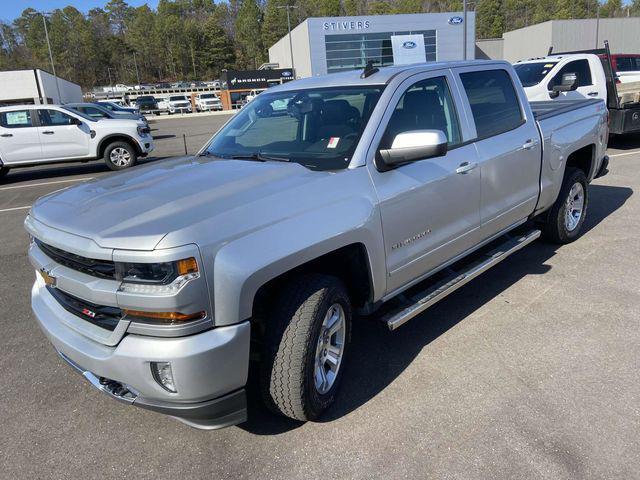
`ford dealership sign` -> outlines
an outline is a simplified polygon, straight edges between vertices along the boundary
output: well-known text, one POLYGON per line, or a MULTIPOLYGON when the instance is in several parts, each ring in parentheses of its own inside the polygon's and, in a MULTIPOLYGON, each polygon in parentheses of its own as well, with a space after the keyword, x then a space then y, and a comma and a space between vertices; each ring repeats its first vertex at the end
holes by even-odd
POLYGON ((463 18, 459 16, 456 16, 449 18, 448 23, 452 25, 457 25, 463 23, 463 18))

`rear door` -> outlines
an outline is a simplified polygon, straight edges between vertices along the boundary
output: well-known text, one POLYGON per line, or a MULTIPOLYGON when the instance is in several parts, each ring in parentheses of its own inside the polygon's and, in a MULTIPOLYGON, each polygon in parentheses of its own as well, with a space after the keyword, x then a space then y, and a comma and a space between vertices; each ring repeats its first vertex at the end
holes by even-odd
POLYGON ((0 158, 4 164, 8 166, 13 163, 36 162, 42 159, 42 151, 37 127, 35 119, 35 110, 22 108, 21 109, 9 110, 0 112, 0 158))
POLYGON ((46 109, 42 108, 38 110, 39 121, 41 125, 38 130, 42 147, 43 158, 47 160, 60 160, 81 158, 89 156, 90 129, 83 121, 81 125, 76 124, 76 117, 56 109, 46 109))
POLYGON ((480 164, 481 187, 480 202, 481 235, 484 240, 504 230, 532 213, 538 198, 541 155, 541 148, 538 130, 518 79, 510 70, 495 65, 484 67, 476 66, 458 69, 459 80, 468 100, 465 104, 469 110, 476 130, 475 145, 480 164))
POLYGON ((441 130, 447 135, 449 151, 444 156, 416 161, 384 172, 376 168, 372 159, 368 163, 378 196, 381 213, 388 273, 387 292, 392 292, 423 276, 476 244, 479 226, 480 172, 475 146, 467 142, 469 135, 468 120, 459 106, 461 99, 449 70, 412 76, 403 82, 392 98, 373 143, 375 157, 380 148, 388 148, 397 134, 417 130, 441 130))

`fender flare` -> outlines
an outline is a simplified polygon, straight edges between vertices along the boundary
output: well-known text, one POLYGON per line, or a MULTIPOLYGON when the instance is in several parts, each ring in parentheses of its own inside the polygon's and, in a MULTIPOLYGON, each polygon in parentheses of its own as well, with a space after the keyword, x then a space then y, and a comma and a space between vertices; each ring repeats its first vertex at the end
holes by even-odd
POLYGON ((127 134, 122 134, 116 133, 114 134, 110 134, 101 139, 98 144, 96 152, 96 156, 99 158, 104 155, 104 150, 110 142, 110 140, 117 139, 122 139, 126 141, 132 145, 136 151, 137 155, 141 155, 142 151, 138 143, 134 138, 127 134))

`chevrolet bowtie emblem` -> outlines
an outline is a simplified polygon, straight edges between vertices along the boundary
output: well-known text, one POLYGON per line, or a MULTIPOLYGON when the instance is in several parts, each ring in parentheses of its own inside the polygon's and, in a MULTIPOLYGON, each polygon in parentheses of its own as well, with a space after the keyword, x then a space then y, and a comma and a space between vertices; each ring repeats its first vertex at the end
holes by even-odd
POLYGON ((56 278, 52 276, 44 269, 40 269, 39 272, 47 286, 55 287, 56 285, 56 278))

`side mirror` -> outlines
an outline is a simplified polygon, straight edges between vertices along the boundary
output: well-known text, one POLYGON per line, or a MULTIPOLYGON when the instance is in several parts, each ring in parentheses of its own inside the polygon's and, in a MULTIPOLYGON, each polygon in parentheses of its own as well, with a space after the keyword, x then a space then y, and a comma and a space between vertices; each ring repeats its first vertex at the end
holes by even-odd
POLYGON ((72 117, 71 124, 74 125, 81 126, 83 122, 79 119, 75 117, 72 117))
POLYGON ((552 87, 552 91, 550 94, 551 98, 557 98, 561 92, 573 91, 577 89, 578 86, 577 75, 576 73, 563 73, 561 83, 552 87))
POLYGON ((446 154, 448 141, 444 132, 439 130, 417 130, 400 133, 394 139, 390 149, 381 149, 379 153, 382 160, 386 166, 391 167, 410 162, 442 156, 446 154))

